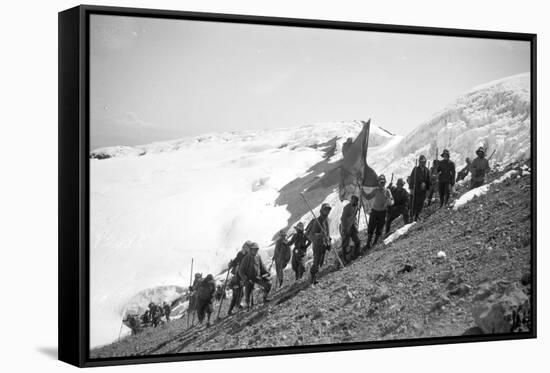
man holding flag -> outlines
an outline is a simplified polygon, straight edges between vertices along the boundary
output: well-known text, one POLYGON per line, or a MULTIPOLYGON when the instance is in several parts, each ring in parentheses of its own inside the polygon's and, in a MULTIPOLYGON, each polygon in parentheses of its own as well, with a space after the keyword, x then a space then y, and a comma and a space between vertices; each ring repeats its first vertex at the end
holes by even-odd
MULTIPOLYGON (((353 143, 349 144, 349 140, 346 147, 341 167, 340 196, 340 200, 351 200, 354 195, 359 196, 360 200, 357 212, 360 214, 361 206, 367 220, 366 211, 371 211, 374 205, 375 199, 365 198, 372 192, 379 188, 379 181, 376 173, 367 163, 367 154, 370 129, 370 118, 368 122, 363 122, 363 128, 353 143)), ((380 219, 381 213, 379 214, 377 222, 381 222, 382 228, 386 222, 380 219)), ((376 232, 377 225, 371 226, 376 232)), ((368 223, 370 227, 371 216, 368 223)), ((356 225, 359 226, 359 220, 356 225)), ((385 210, 384 212, 384 220, 385 218, 385 210)))

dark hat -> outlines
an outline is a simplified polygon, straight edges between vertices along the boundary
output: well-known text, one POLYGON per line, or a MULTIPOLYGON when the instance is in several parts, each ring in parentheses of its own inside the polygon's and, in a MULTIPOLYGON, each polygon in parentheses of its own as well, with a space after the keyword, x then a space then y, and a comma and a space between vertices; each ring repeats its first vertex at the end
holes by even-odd
POLYGON ((385 182, 386 180, 385 175, 382 174, 378 176, 377 180, 379 181, 383 180, 385 182))
POLYGON ((450 157, 450 152, 446 149, 444 149, 441 155, 443 157, 446 155, 450 157))
POLYGON ((405 184, 403 179, 402 178, 398 178, 396 184, 399 185, 403 185, 405 184))
POLYGON ((325 203, 323 203, 321 207, 321 210, 325 209, 329 209, 329 210, 333 208, 329 205, 331 204, 325 203))
POLYGON ((250 249, 254 249, 258 250, 259 249, 259 245, 255 242, 252 242, 250 246, 250 249))
POLYGON ((199 278, 203 276, 202 275, 201 273, 196 273, 195 276, 195 278, 199 278))
POLYGON ((357 201, 359 199, 357 195, 352 195, 350 198, 350 200, 356 199, 357 201))
POLYGON ((420 161, 426 161, 426 157, 424 155, 420 155, 419 160, 420 161))
POLYGON ((252 244, 252 241, 248 240, 242 245, 243 250, 244 249, 249 249, 251 244, 252 244))
POLYGON ((304 224, 302 222, 298 222, 295 227, 295 229, 303 231, 304 229, 304 224))
POLYGON ((480 153, 485 154, 485 151, 483 147, 479 147, 476 151, 476 154, 479 155, 480 153))

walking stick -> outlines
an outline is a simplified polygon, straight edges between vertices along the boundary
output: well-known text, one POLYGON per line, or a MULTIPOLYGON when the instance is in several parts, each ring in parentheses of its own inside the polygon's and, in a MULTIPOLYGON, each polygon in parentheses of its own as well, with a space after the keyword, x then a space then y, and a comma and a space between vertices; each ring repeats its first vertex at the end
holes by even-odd
POLYGON ((220 303, 217 315, 217 319, 219 319, 222 305, 223 303, 227 283, 230 272, 228 268, 227 273, 223 288, 222 297, 220 301, 220 303))
MULTIPOLYGON (((191 294, 189 294, 188 306, 187 313, 188 313, 187 318, 187 327, 189 327, 189 321, 191 314, 190 315, 191 307, 191 294)), ((192 258, 191 264, 190 279, 190 283, 189 287, 190 289, 192 285, 193 271, 194 258, 192 258)))
MULTIPOLYGON (((360 217, 360 210, 362 209, 364 214, 365 220, 366 225, 368 226, 368 220, 365 208, 365 206, 363 203, 363 197, 362 195, 363 191, 360 181, 359 183, 359 179, 357 179, 357 183, 360 191, 359 196, 360 199, 359 214, 360 217)), ((359 230, 359 218, 358 220, 357 226, 359 230)))
POLYGON ((487 158, 488 161, 492 158, 496 151, 496 149, 494 150, 493 151, 488 159, 487 158))
POLYGON ((124 320, 122 318, 121 325, 119 332, 118 339, 117 341, 120 341, 120 338, 123 325, 124 320))
MULTIPOLYGON (((303 193, 300 193, 300 194, 304 200, 307 206, 314 218, 318 225, 321 229, 326 238, 329 238, 328 233, 329 232, 326 232, 324 228, 317 219, 317 218, 311 207, 308 202, 303 193)), ((335 247, 334 252, 334 253, 338 260, 341 266, 344 267, 344 264, 342 260, 336 251, 338 250, 335 247)))
POLYGON ((190 281, 189 286, 190 288, 193 284, 193 272, 194 258, 192 258, 191 264, 190 277, 190 281))
POLYGON ((415 166, 413 169, 413 178, 412 199, 411 214, 410 218, 411 222, 414 221, 414 217, 416 208, 415 204, 416 186, 417 163, 418 162, 416 158, 415 159, 415 166))

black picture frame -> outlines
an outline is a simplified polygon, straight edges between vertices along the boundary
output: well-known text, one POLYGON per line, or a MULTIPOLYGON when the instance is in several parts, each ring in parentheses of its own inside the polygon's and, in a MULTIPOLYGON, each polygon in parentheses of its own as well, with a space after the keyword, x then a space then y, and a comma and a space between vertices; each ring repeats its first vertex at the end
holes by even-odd
POLYGON ((335 21, 267 17, 146 9, 81 5, 59 13, 59 68, 58 72, 59 86, 59 254, 59 360, 81 367, 226 358, 380 348, 536 338, 537 333, 536 238, 536 210, 537 160, 536 156, 537 98, 536 34, 393 25, 335 21), (120 358, 90 359, 88 334, 89 322, 89 182, 89 60, 88 56, 89 40, 89 17, 95 14, 162 18, 169 19, 192 20, 315 28, 387 32, 392 33, 468 37, 528 41, 531 47, 531 159, 532 163, 531 220, 532 330, 527 333, 431 338, 421 339, 274 348, 266 348, 250 350, 205 352, 120 358))

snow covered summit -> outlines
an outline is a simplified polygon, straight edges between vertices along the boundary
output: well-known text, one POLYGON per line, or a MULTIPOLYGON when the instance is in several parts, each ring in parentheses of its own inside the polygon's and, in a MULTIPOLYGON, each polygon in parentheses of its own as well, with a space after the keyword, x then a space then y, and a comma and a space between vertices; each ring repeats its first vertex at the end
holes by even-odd
POLYGON ((530 157, 530 132, 531 128, 530 107, 530 73, 524 73, 484 84, 476 87, 463 94, 441 111, 415 129, 402 140, 388 158, 388 162, 384 165, 388 172, 404 173, 411 168, 419 154, 425 154, 430 161, 436 158, 436 149, 440 154, 443 149, 448 149, 457 166, 465 165, 465 157, 475 157, 475 150, 480 146, 486 147, 489 156, 494 152, 492 163, 507 164, 513 161, 530 157))

